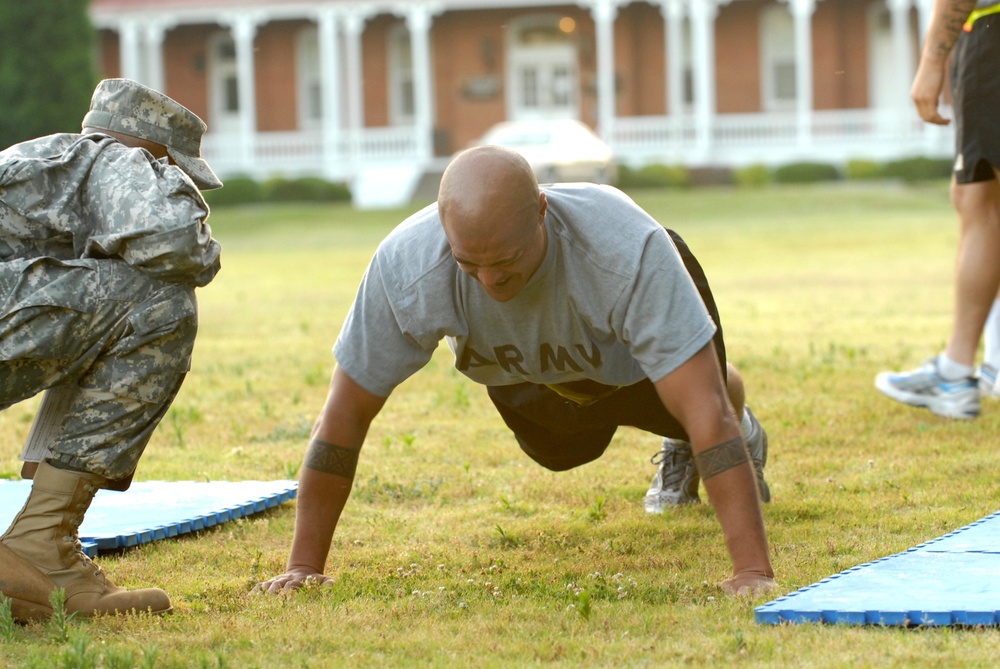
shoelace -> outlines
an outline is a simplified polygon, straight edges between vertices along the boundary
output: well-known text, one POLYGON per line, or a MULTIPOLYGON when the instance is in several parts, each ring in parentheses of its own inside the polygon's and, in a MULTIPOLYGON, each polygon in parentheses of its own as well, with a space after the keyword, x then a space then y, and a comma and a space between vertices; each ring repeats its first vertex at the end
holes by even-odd
POLYGON ((684 479, 686 472, 688 458, 683 458, 680 450, 674 448, 660 450, 650 458, 650 463, 659 467, 659 472, 661 472, 660 482, 663 487, 668 487, 674 484, 681 483, 684 479), (672 480, 665 480, 661 474, 668 468, 680 471, 676 475, 672 480), (684 465, 680 468, 678 465, 684 465))
POLYGON ((102 570, 84 551, 81 543, 78 539, 74 539, 74 556, 82 563, 84 567, 92 569, 95 577, 99 577, 102 581, 106 580, 102 570))

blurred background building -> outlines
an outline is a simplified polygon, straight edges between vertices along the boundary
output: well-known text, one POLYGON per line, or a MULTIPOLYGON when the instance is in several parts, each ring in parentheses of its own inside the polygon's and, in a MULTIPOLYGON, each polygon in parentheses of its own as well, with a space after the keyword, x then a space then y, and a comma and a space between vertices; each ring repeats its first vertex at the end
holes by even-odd
POLYGON ((91 0, 91 18, 99 31, 100 73, 137 79, 174 97, 209 122, 204 153, 220 176, 314 175, 351 184, 356 196, 405 200, 427 174, 438 173, 449 157, 503 121, 575 118, 593 129, 611 148, 618 164, 636 167, 652 163, 693 167, 773 165, 797 161, 841 163, 854 159, 887 160, 914 156, 945 157, 952 153, 950 129, 925 126, 917 117, 907 95, 933 0, 579 0, 569 3, 517 0, 91 0))

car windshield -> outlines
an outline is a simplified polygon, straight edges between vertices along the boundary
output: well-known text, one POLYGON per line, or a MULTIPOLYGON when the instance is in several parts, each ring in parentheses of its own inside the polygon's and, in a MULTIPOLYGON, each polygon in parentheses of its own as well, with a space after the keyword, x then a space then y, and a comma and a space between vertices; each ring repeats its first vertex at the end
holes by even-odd
POLYGON ((551 140, 551 133, 544 130, 520 130, 516 131, 498 132, 486 138, 489 143, 493 143, 510 147, 521 146, 538 146, 548 144, 551 140))

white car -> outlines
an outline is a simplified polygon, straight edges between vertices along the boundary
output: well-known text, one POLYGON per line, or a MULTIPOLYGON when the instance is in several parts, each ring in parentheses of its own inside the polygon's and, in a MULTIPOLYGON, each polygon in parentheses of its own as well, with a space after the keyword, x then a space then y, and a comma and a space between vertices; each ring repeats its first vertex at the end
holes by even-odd
POLYGON ((557 120, 517 121, 502 122, 490 128, 474 145, 497 145, 512 149, 523 155, 531 166, 540 183, 589 181, 594 183, 613 184, 617 178, 617 168, 612 151, 589 127, 579 121, 568 119, 557 120))

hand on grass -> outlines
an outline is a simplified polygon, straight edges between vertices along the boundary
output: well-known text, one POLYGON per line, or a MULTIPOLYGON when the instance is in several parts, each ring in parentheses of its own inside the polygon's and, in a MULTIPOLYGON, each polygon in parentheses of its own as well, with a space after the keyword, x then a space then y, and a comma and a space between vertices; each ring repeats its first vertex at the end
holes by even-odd
POLYGON ((292 590, 311 585, 329 586, 333 584, 333 579, 315 571, 311 568, 292 568, 283 574, 258 584, 252 589, 251 593, 270 593, 274 594, 292 590))
POLYGON ((744 596, 751 596, 765 593, 777 589, 778 585, 773 578, 760 573, 746 572, 735 575, 722 583, 722 588, 727 594, 739 597, 744 596))

